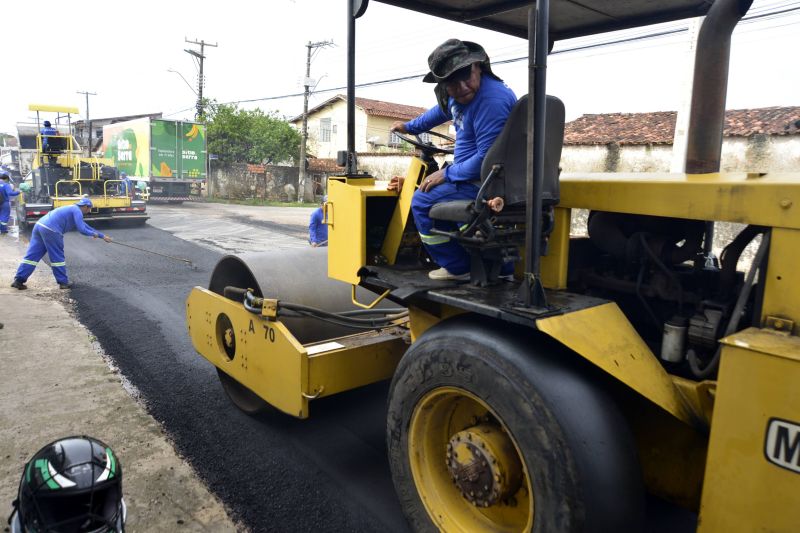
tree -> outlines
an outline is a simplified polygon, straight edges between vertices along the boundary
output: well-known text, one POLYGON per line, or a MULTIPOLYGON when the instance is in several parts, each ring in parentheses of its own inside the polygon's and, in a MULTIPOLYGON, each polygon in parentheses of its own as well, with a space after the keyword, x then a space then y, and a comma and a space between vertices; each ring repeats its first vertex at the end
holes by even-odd
POLYGON ((272 112, 266 113, 258 108, 251 110, 240 109, 235 105, 210 103, 207 109, 207 134, 208 152, 217 155, 220 163, 224 165, 237 162, 269 164, 292 160, 296 161, 299 156, 299 151, 301 136, 290 124, 272 112))

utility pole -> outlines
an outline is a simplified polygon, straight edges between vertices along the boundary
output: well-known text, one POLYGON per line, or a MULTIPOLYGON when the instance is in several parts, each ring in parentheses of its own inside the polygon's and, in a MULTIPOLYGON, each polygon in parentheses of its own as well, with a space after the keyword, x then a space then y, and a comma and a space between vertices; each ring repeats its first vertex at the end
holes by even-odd
POLYGON ((304 80, 304 101, 301 138, 297 199, 300 203, 306 200, 313 201, 313 190, 311 184, 307 183, 306 174, 306 149, 308 133, 307 128, 308 102, 312 81, 310 77, 310 72, 312 53, 315 49, 330 46, 334 44, 332 41, 321 41, 313 43, 309 41, 307 45, 307 55, 306 72, 304 80))
POLYGON ((195 44, 200 46, 200 53, 192 49, 185 49, 183 50, 197 59, 199 63, 198 88, 197 95, 198 95, 196 117, 198 119, 203 115, 203 98, 204 76, 204 72, 203 68, 205 59, 204 50, 205 46, 213 47, 217 47, 218 43, 207 43, 203 40, 197 41, 193 41, 185 38, 185 43, 195 44))
POLYGON ((90 120, 89 111, 89 96, 97 95, 97 93, 90 92, 86 91, 76 91, 77 94, 84 94, 86 98, 86 111, 85 124, 87 128, 88 132, 87 139, 87 153, 90 157, 92 153, 92 128, 90 120))

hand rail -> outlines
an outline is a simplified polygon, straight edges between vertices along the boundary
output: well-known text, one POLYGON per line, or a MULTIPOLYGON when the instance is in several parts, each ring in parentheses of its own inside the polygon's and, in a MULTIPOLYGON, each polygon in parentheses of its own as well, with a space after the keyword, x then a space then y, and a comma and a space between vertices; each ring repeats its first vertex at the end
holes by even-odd
POLYGON ((58 180, 55 185, 55 194, 54 198, 58 199, 60 197, 58 192, 59 184, 68 183, 77 184, 79 189, 78 196, 81 197, 83 196, 82 191, 82 185, 80 181, 74 180, 58 180))

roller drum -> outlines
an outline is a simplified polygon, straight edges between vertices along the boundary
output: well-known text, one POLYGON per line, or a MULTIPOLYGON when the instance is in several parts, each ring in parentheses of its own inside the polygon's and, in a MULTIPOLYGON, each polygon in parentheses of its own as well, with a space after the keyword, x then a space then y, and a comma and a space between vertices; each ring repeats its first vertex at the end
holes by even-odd
MULTIPOLYGON (((329 312, 339 312, 358 309, 351 301, 351 288, 349 284, 327 278, 327 247, 249 253, 225 256, 217 264, 211 276, 209 290, 221 295, 227 286, 252 289, 256 295, 319 308, 329 312)), ((335 325, 310 318, 295 318, 287 317, 280 320, 302 344, 309 343, 356 333, 360 330, 335 325)), ((366 302, 373 301, 377 295, 360 287, 357 291, 359 301, 366 302)), ((392 307, 389 303, 381 302, 386 307, 392 307)))

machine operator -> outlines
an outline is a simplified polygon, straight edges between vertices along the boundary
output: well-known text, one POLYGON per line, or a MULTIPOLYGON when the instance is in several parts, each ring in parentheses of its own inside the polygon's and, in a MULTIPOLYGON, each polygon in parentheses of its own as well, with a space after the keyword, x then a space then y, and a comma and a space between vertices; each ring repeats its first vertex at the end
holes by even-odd
MULTIPOLYGON (((392 131, 414 134, 423 133, 452 119, 456 132, 454 163, 428 175, 413 196, 411 209, 422 241, 431 257, 441 268, 429 272, 429 278, 437 280, 469 280, 470 259, 466 250, 447 236, 430 234, 432 227, 453 232, 456 228, 452 222, 432 221, 429 216, 430 209, 435 204, 452 200, 475 200, 479 189, 481 164, 487 152, 502 129, 517 99, 513 92, 491 70, 488 55, 481 46, 473 42, 449 39, 435 49, 428 58, 429 72, 422 81, 436 84, 435 89, 438 104, 410 122, 393 122, 392 131)), ((506 275, 512 272, 514 265, 508 262, 500 273, 506 275)))

